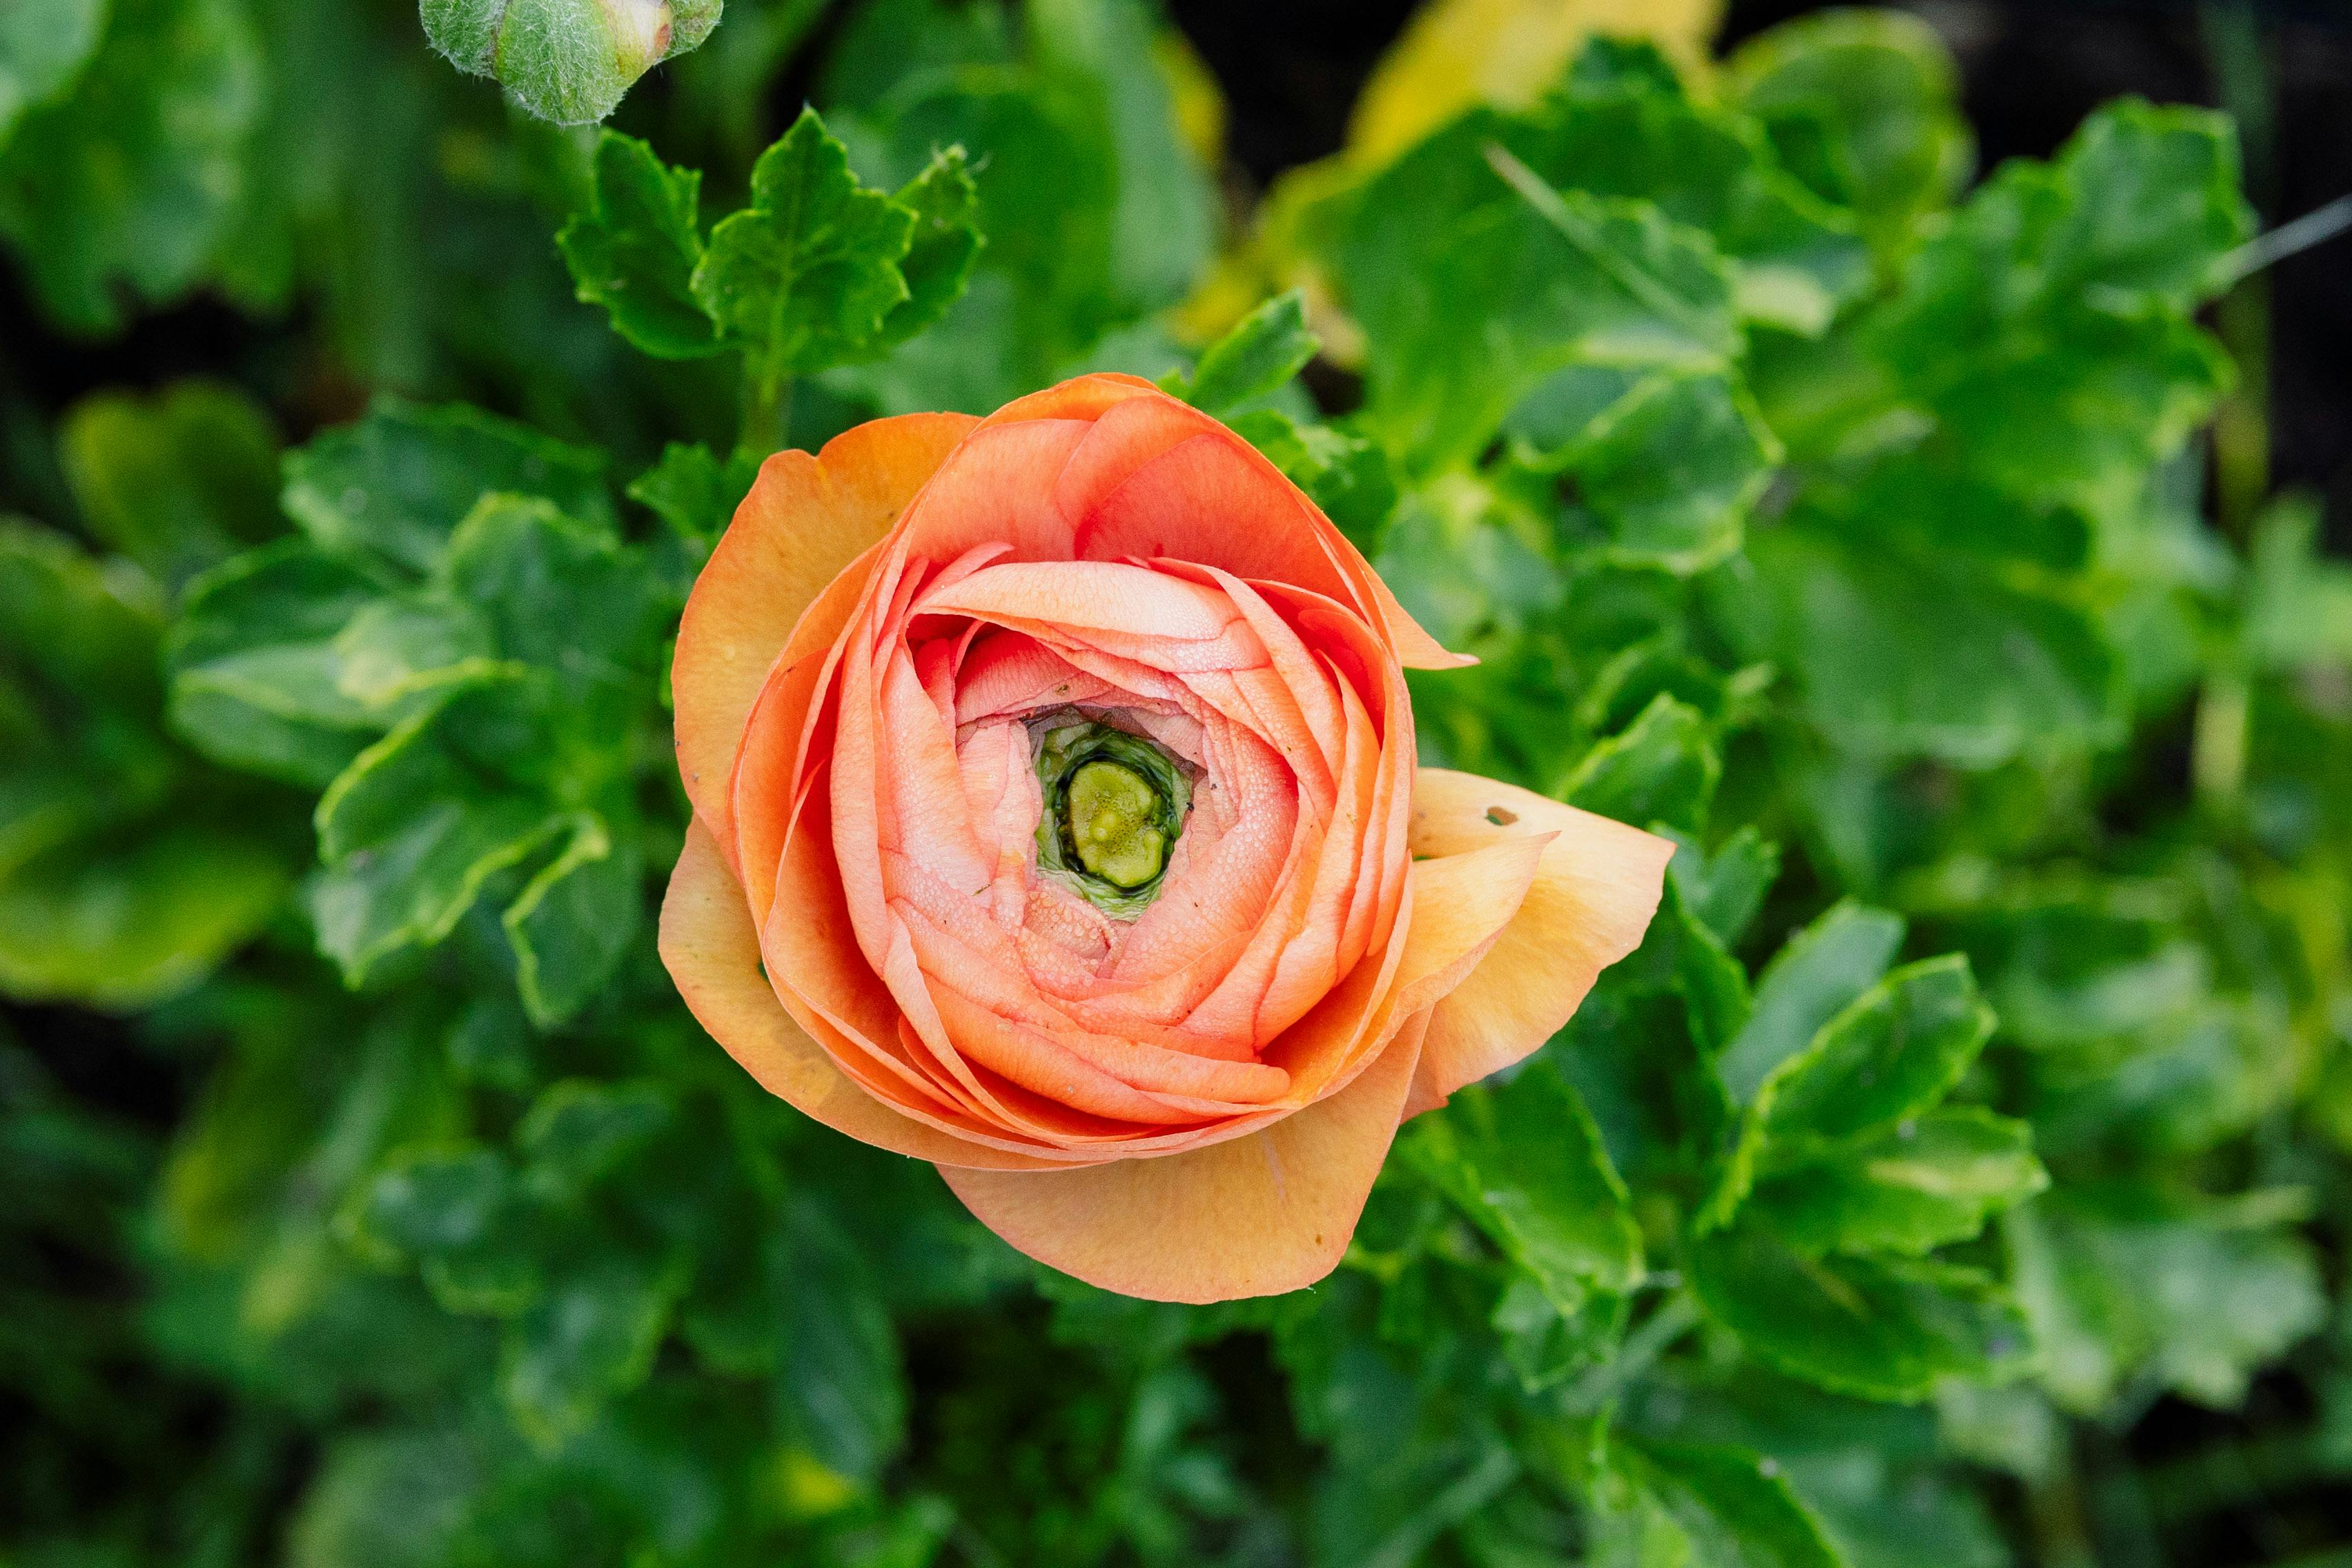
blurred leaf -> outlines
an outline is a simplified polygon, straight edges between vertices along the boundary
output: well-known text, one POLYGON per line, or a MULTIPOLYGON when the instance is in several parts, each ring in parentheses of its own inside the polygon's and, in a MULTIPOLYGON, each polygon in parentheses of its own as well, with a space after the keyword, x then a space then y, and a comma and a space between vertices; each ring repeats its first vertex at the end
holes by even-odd
POLYGON ((661 462, 629 482, 627 495, 655 511, 681 538, 707 551, 728 526, 757 476, 758 464, 740 454, 731 454, 722 462, 706 446, 672 443, 665 447, 661 462))
POLYGON ((1783 163, 1823 197, 1854 210, 1882 252, 1898 249, 1920 216, 1947 204, 1964 183, 1973 159, 1973 139, 1958 110, 1958 72, 1945 43, 1926 23, 1896 10, 1836 10, 1792 19, 1752 37, 1730 57, 1727 74, 1740 103, 1763 121, 1783 163))
MULTIPOLYGON (((2010 1215, 2004 1225, 2019 1293, 2040 1348, 2040 1378, 2063 1406, 2077 1412, 2099 1409, 2130 1379, 2143 1379, 2204 1404, 2227 1408, 2242 1402, 2253 1369, 2296 1342, 2321 1322, 2327 1309, 2315 1259, 2306 1242, 2277 1226, 2278 1206, 2252 1194, 2237 1205, 2167 1203, 2158 1193, 2092 1188, 2055 1192, 2010 1215)), ((2302 1207, 2289 1194, 2288 1218, 2302 1207)))
POLYGON ((165 584, 176 588, 239 546, 258 542, 280 529, 277 502, 278 436, 267 412, 235 386, 203 381, 182 381, 150 399, 104 392, 84 400, 70 410, 60 433, 61 462, 87 526, 106 546, 135 560, 165 584))
POLYGON ((534 1442, 551 1449, 586 1429, 611 1398, 644 1382, 667 1329, 677 1284, 674 1279, 628 1257, 606 1255, 551 1279, 545 1293, 511 1321, 499 1364, 499 1393, 520 1429, 534 1442))
MULTIPOLYGON (((15 242, 40 305, 67 329, 82 333, 111 332, 123 320, 125 290, 144 302, 169 302, 196 282, 224 237, 246 180, 245 150, 262 107, 260 42, 243 0, 112 0, 100 46, 69 92, 24 112, 0 153, 0 231, 15 242)), ((60 45, 91 24, 89 6, 70 2, 60 8, 41 5, 39 27, 58 26, 60 45)))
POLYGON ((376 400, 365 420, 330 431, 287 456, 284 508, 320 546, 425 574, 433 569, 457 527, 485 494, 500 491, 544 497, 570 516, 592 526, 610 526, 614 512, 602 481, 604 455, 551 440, 520 425, 460 405, 434 410, 388 397, 376 400))
POLYGON ((98 46, 107 10, 106 0, 59 0, 58 4, 37 12, 29 5, 12 6, 0 16, 0 150, 4 150, 23 112, 68 89, 98 46))
POLYGON ((784 1259, 778 1283, 785 1352, 776 1387, 781 1405, 793 1429, 818 1460, 842 1476, 869 1482, 904 1440, 908 1397, 892 1321, 862 1261, 824 1211, 804 1202, 789 1207, 784 1259))

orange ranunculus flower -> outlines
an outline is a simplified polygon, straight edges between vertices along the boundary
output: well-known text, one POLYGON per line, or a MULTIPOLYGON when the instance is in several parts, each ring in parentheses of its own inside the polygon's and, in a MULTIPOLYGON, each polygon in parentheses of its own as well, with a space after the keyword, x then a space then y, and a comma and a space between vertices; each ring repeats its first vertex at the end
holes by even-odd
POLYGON ((882 419, 769 461, 699 578, 684 615, 674 669, 678 759, 696 816, 661 914, 661 952, 693 1013, 751 1074, 805 1113, 854 1138, 933 1163, 972 1213, 1016 1248, 1085 1280, 1137 1296, 1195 1302, 1287 1290, 1320 1279, 1340 1258, 1400 1121, 1538 1048, 1647 927, 1672 847, 1654 837, 1501 783, 1417 765, 1404 669, 1460 664, 1407 616, 1360 553, 1279 471, 1223 425, 1132 377, 1092 374, 1015 402, 985 420, 940 414, 882 419))

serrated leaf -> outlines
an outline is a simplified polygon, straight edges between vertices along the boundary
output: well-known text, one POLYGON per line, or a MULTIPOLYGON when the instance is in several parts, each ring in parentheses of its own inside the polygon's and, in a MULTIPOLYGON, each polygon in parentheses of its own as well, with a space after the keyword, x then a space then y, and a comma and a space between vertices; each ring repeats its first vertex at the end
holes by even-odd
POLYGON ((660 462, 631 481, 625 493, 656 513, 678 537, 706 552, 725 530, 757 476, 759 464, 742 454, 730 452, 723 461, 700 444, 671 443, 666 446, 660 462))
POLYGON ((1643 378, 1563 446, 1534 456, 1533 465, 1574 485, 1574 500, 1562 529, 1570 545, 1592 542, 1616 560, 1686 574, 1704 569, 1738 547, 1748 510, 1762 492, 1781 451, 1743 389, 1723 375, 1672 374, 1643 378))
POLYGON ((858 359, 877 342, 886 319, 911 295, 899 264, 908 255, 918 218, 914 209, 861 184, 849 169, 845 151, 812 110, 804 110, 786 135, 763 153, 753 170, 751 205, 718 224, 693 279, 694 293, 728 339, 751 354, 769 380, 858 359))
POLYGON ((1790 938, 1764 969, 1754 992, 1754 1007, 1746 1025, 1718 1059, 1717 1071, 1733 1101, 1745 1105, 1777 1068, 1803 1049, 1822 1027, 1885 973, 1901 944, 1906 927, 1902 917, 1848 900, 1840 901, 1790 938))
POLYGON ((1753 825, 1741 826, 1709 854, 1686 839, 1678 839, 1678 848, 1669 866, 1669 876, 1677 885, 1684 905, 1727 946, 1738 943, 1761 907, 1763 899, 1780 871, 1780 846, 1764 837, 1753 825))
POLYGON ((1202 353, 1193 373, 1180 393, 1195 406, 1219 417, 1289 383, 1319 350, 1319 340, 1307 328, 1303 296, 1295 289, 1261 304, 1202 353))
POLYGON ((700 172, 665 165, 647 143, 607 130, 596 142, 590 207, 569 219, 557 240, 582 301, 604 307, 615 331, 644 353, 664 359, 692 359, 722 352, 716 327, 691 288, 691 279, 705 252, 698 221, 700 172))
POLYGON ((1760 1086, 1750 1115, 1766 1138, 1776 1142, 1850 1139, 1889 1128, 1934 1106, 1974 1059, 1994 1026, 1991 1010, 1981 1001, 1966 957, 1955 954, 1926 960, 1897 969, 1822 1026, 1802 1052, 1778 1066, 1760 1086))
POLYGON ((1591 1487, 1596 1525, 1591 1563, 1610 1568, 1646 1568, 1675 1563, 1703 1563, 1728 1568, 1844 1568, 1845 1560, 1774 1465, 1749 1450, 1720 1446, 1640 1443, 1614 1436, 1591 1487))
POLYGON ((455 530, 486 493, 504 492, 544 498, 570 516, 593 527, 611 527, 614 515, 603 482, 604 454, 546 438, 529 427, 464 405, 431 408, 381 396, 362 421, 327 432, 286 458, 284 500, 285 509, 318 544, 423 575, 433 571, 455 530))
POLYGON ((532 1023, 550 1029, 566 1021, 602 989, 638 936, 643 919, 642 855, 635 832, 614 833, 593 814, 582 814, 572 823, 570 841, 524 888, 500 919, 516 960, 518 990, 532 1023))
POLYGON ((402 723, 360 755, 320 798, 317 816, 322 869, 309 895, 321 950, 340 963, 350 984, 361 984, 380 959, 406 946, 439 943, 475 903, 491 878, 543 851, 565 825, 541 782, 553 761, 546 739, 547 696, 518 675, 503 675, 454 694, 402 723))
POLYGON ((1233 417, 1230 426, 1284 471, 1369 558, 1381 553, 1386 524, 1398 501, 1397 479, 1385 450, 1378 443, 1347 424, 1300 424, 1278 409, 1254 409, 1233 417))
POLYGON ((541 1263, 529 1247, 518 1244, 530 1229, 530 1216, 512 1168, 499 1152, 478 1146, 414 1149, 395 1155, 371 1181, 352 1215, 352 1232, 360 1246, 380 1258, 408 1260, 419 1266, 437 1301, 449 1312, 505 1316, 520 1310, 540 1293, 541 1263))
POLYGON ((1978 1234, 1990 1215, 2024 1201, 2048 1185, 2028 1124, 1970 1107, 1940 1109, 1822 1152, 1759 1179, 1747 1201, 1752 1210, 1799 1251, 1892 1251, 1916 1256, 1978 1234))
POLYGON ((595 689, 625 682, 652 668, 662 621, 673 611, 659 580, 638 555, 622 547, 609 527, 581 522, 542 499, 499 494, 484 497, 452 533, 433 584, 457 604, 478 606, 499 655, 548 669, 572 700, 585 700, 595 689))
POLYGON ((1600 742, 1578 763, 1557 793, 1570 803, 1607 816, 1644 825, 1658 823, 1693 832, 1701 828, 1722 769, 1712 727, 1696 709, 1663 692, 1623 731, 1600 742))
POLYGON ((1759 1224, 1745 1222, 1694 1238, 1687 1254, 1691 1284, 1710 1316, 1735 1333, 1751 1353, 1793 1377, 1864 1398, 1904 1402, 1922 1400, 1946 1376, 1991 1381, 2015 1371, 2028 1346, 2024 1321, 2006 1292, 1979 1270, 1927 1261, 1870 1256, 1807 1258, 1759 1224))
POLYGON ((1573 1316, 1593 1307, 1606 1312, 1643 1278, 1643 1248, 1627 1191, 1611 1163, 1581 1096, 1550 1064, 1538 1061, 1499 1089, 1464 1091, 1441 1114, 1418 1121, 1402 1146, 1405 1158, 1443 1191, 1534 1280, 1559 1313, 1573 1316))
POLYGON ((1474 113, 1403 158, 1359 193, 1354 216, 1331 256, 1349 305, 1370 338, 1370 408, 1397 446, 1426 468, 1475 454, 1525 392, 1561 367, 1580 363, 1708 368, 1725 362, 1735 347, 1731 285, 1719 257, 1703 237, 1673 224, 1651 203, 1553 189, 1518 165, 1517 189, 1486 159, 1507 129, 1495 116, 1474 113), (1460 306, 1470 299, 1495 302, 1475 333, 1463 331, 1460 306), (1398 212, 1422 215, 1414 224, 1394 222, 1398 212))
POLYGON ((886 319, 880 341, 883 347, 903 343, 936 324, 963 294, 984 239, 975 226, 979 195, 963 148, 955 145, 936 153, 921 173, 897 192, 893 200, 913 212, 915 220, 908 252, 898 266, 907 285, 907 297, 886 319))

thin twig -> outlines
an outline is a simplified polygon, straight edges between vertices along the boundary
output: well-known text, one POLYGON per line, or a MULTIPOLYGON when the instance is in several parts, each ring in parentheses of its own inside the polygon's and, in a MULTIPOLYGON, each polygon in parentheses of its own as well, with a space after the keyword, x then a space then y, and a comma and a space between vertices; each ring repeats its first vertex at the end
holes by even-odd
POLYGON ((2259 236, 2223 258, 2222 269, 2227 280, 2233 283, 2352 229, 2352 195, 2347 195, 2259 236))

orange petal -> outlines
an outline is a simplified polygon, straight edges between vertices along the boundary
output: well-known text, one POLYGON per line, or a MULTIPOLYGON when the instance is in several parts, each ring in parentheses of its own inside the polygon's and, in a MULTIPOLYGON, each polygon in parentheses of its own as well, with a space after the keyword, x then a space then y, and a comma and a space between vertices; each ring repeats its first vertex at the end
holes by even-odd
POLYGON ((728 869, 708 828, 692 823, 661 910, 657 946, 664 962, 697 1021, 764 1088, 818 1121, 859 1141, 909 1156, 933 1161, 999 1161, 1010 1169, 1032 1169, 1048 1162, 980 1146, 898 1113, 853 1083, 784 1010, 762 973, 758 941, 741 889, 728 869))
POLYGON ((1457 1089, 1528 1056, 1567 1023, 1602 970, 1636 948, 1657 907, 1673 844, 1664 839, 1512 785, 1450 770, 1424 768, 1417 773, 1410 843, 1416 856, 1456 856, 1547 835, 1530 887, 1514 919, 1465 979, 1435 1005, 1411 1111, 1433 1108, 1457 1089))
POLYGON ((1412 863, 1410 924, 1396 981, 1399 1010, 1409 1013, 1428 1008, 1453 991, 1477 967, 1516 917, 1536 875, 1545 840, 1522 834, 1412 863))
POLYGON ((1416 1018, 1345 1089, 1249 1135, 1170 1156, 1119 1161, 1070 1171, 986 1171, 942 1166, 941 1174, 966 1206, 998 1236, 1030 1257, 1100 1288, 1150 1300, 1200 1303, 1279 1293, 1309 1286, 1330 1273, 1343 1254, 1391 1142, 1417 1061, 1424 1018, 1416 1018))
POLYGON ((961 415, 919 414, 872 421, 836 437, 815 457, 794 449, 772 456, 703 569, 684 610, 673 669, 677 745, 682 779, 691 800, 723 844, 731 837, 729 779, 747 718, 775 658, 804 609, 845 566, 884 534, 908 500, 977 422, 961 415))

